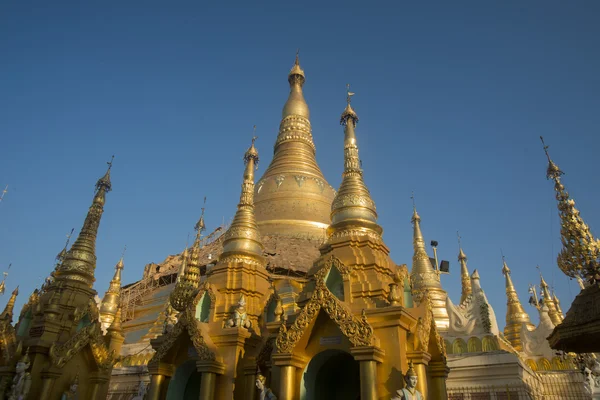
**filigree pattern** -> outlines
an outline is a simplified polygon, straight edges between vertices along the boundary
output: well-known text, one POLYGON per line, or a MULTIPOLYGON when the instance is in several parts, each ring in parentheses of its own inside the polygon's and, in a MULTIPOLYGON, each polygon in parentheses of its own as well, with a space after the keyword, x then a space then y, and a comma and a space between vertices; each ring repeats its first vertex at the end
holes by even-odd
POLYGON ((343 334, 347 337, 354 346, 368 346, 372 345, 374 338, 373 329, 366 320, 366 315, 361 318, 356 317, 348 307, 329 291, 325 284, 325 276, 334 264, 339 270, 339 264, 341 264, 337 258, 331 257, 322 269, 315 274, 316 286, 313 295, 301 311, 289 330, 285 326, 285 321, 281 326, 279 334, 276 339, 276 343, 277 351, 281 353, 292 352, 294 348, 305 332, 307 327, 316 317, 319 312, 322 308, 338 326, 343 334))
POLYGON ((66 342, 61 345, 54 343, 50 348, 50 357, 53 364, 61 369, 65 365, 88 344, 89 344, 96 363, 99 369, 108 369, 112 367, 116 361, 114 351, 109 352, 107 347, 103 339, 99 323, 95 322, 80 330, 66 342))
POLYGON ((193 310, 190 308, 183 312, 178 322, 174 325, 172 329, 162 336, 163 339, 149 363, 154 363, 160 361, 168 352, 184 330, 187 332, 197 353, 201 360, 215 360, 216 356, 207 346, 198 326, 199 321, 195 319, 193 310))
POLYGON ((347 206, 361 206, 373 209, 374 210, 376 209, 375 204, 369 196, 350 193, 351 194, 340 195, 336 196, 332 205, 332 210, 347 206))

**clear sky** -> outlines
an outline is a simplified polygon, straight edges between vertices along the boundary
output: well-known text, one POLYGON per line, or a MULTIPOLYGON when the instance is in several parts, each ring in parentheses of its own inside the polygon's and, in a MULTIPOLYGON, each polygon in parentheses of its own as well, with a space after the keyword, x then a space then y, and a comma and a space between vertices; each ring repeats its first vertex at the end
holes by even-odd
POLYGON ((260 176, 269 163, 288 89, 287 76, 298 47, 306 75, 305 96, 309 105, 318 161, 331 186, 339 186, 343 164, 343 132, 338 119, 344 107, 346 82, 356 94, 352 103, 361 118, 357 131, 366 182, 377 205, 385 241, 396 264, 410 264, 412 255, 411 190, 415 195, 426 241, 438 240, 440 257, 451 261, 451 274, 442 281, 455 303, 460 299, 460 281, 456 232, 460 231, 470 270, 479 269, 482 284, 503 328, 506 306, 500 253, 504 252, 522 301, 535 322, 538 313, 527 304, 527 283, 540 283, 536 265, 540 265, 548 283, 553 283, 566 311, 579 288, 556 267, 556 255, 560 249, 559 223, 552 184, 545 179, 546 160, 538 136, 544 136, 556 163, 567 173, 563 180, 592 230, 600 231, 599 187, 597 166, 600 120, 600 3, 596 1, 533 1, 329 2, 283 2, 113 1, 97 2, 57 1, 3 2, 0 6, 0 186, 10 188, 0 205, 0 270, 12 263, 2 307, 16 284, 21 286, 16 312, 49 273, 71 227, 78 233, 92 198, 95 181, 105 172, 106 163, 114 153, 113 190, 108 195, 97 243, 96 289, 102 297, 126 244, 124 279, 127 283, 140 279, 144 265, 181 251, 199 216, 203 196, 208 196, 206 218, 209 231, 235 213, 243 171, 242 156, 257 124, 260 176))

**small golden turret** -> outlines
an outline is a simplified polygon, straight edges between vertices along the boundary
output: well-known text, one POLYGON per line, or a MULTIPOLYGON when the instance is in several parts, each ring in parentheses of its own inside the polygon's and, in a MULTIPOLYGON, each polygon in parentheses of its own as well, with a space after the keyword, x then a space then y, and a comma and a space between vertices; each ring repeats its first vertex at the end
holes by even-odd
POLYGON ((120 295, 121 293, 121 283, 122 285, 121 274, 124 267, 123 255, 115 267, 115 273, 112 280, 110 282, 109 287, 104 296, 99 311, 102 330, 105 331, 113 322, 121 303, 120 295))
POLYGON ((290 88, 289 96, 283 108, 279 131, 274 147, 273 159, 256 186, 255 201, 256 220, 262 234, 294 237, 323 238, 330 221, 331 204, 336 192, 327 182, 316 161, 316 149, 313 140, 309 109, 303 94, 303 86, 305 82, 305 74, 300 66, 298 54, 296 60, 288 76, 290 88))
POLYGON ((254 170, 257 168, 259 159, 258 152, 254 145, 257 136, 254 136, 250 147, 246 152, 244 156, 245 171, 244 172, 239 204, 231 225, 224 235, 223 250, 220 260, 224 260, 231 256, 243 256, 250 257, 264 263, 263 252, 263 246, 254 213, 254 170))
POLYGON ((12 293, 3 311, 0 315, 0 323, 5 322, 10 323, 8 324, 12 323, 13 315, 14 304, 15 304, 18 293, 18 285, 12 293))
POLYGON ((437 328, 442 332, 447 331, 449 324, 449 318, 446 306, 447 293, 442 289, 439 272, 433 267, 426 250, 425 243, 420 226, 421 219, 414 205, 414 196, 413 199, 413 215, 411 221, 414 227, 413 240, 414 253, 411 272, 412 292, 414 300, 419 304, 426 290, 428 292, 432 303, 434 318, 437 328))
POLYGON ((458 260, 461 266, 461 288, 462 286, 461 294, 461 298, 460 303, 462 304, 472 292, 472 287, 468 269, 467 266, 467 257, 463 251, 460 241, 460 236, 458 236, 459 245, 459 249, 458 260))
POLYGON ((518 295, 511 278, 511 272, 503 256, 503 265, 502 272, 505 277, 507 302, 506 325, 504 329, 504 334, 506 338, 516 350, 521 351, 522 349, 521 335, 520 335, 522 324, 525 323, 530 329, 534 329, 535 327, 530 321, 530 317, 525 311, 519 299, 518 295))
POLYGON ((105 202, 106 193, 111 190, 110 172, 112 165, 112 159, 108 164, 109 166, 104 176, 97 181, 93 201, 86 217, 82 228, 79 235, 72 246, 64 257, 63 261, 55 274, 56 280, 70 280, 84 283, 91 289, 95 280, 94 274, 96 266, 95 244, 99 226, 105 202))
POLYGON ((351 106, 351 98, 354 94, 349 91, 348 84, 347 99, 347 104, 341 116, 340 124, 344 126, 345 137, 344 142, 344 169, 342 181, 331 208, 331 226, 327 229, 330 236, 334 233, 351 229, 359 235, 374 235, 380 239, 383 230, 377 223, 377 216, 375 204, 371 197, 370 193, 364 182, 355 130, 356 125, 359 119, 356 113, 351 106))
POLYGON ((563 319, 564 321, 564 314, 560 305, 560 301, 553 290, 552 289, 552 294, 553 300, 557 309, 557 311, 562 321, 563 319))
POLYGON ((551 159, 548 152, 548 147, 540 136, 548 160, 547 179, 553 179, 561 224, 561 239, 563 247, 557 258, 558 267, 569 277, 579 276, 590 281, 600 281, 600 241, 593 236, 587 224, 583 221, 579 211, 575 206, 575 201, 570 198, 560 178, 564 174, 551 159))
POLYGON ((543 304, 547 306, 548 310, 548 314, 551 320, 555 326, 559 325, 563 320, 562 316, 559 312, 555 303, 553 297, 550 292, 549 288, 542 275, 540 271, 540 288, 543 298, 543 304))

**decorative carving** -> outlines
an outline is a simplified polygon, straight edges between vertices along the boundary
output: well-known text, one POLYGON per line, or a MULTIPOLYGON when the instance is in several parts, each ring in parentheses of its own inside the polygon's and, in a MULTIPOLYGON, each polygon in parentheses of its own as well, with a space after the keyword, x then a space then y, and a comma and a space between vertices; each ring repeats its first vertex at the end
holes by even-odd
POLYGON ((245 307, 246 303, 244 294, 242 294, 237 304, 237 305, 232 313, 232 318, 227 321, 227 327, 242 327, 247 329, 251 329, 251 322, 248 317, 245 307))
POLYGON ((317 315, 322 308, 338 326, 343 334, 347 337, 354 346, 371 346, 374 338, 373 329, 367 321, 365 314, 360 318, 356 317, 349 308, 334 295, 329 290, 326 286, 324 278, 334 264, 342 274, 348 273, 348 269, 344 267, 337 258, 331 257, 322 269, 315 274, 316 287, 311 298, 300 312, 289 330, 286 329, 285 322, 281 325, 279 334, 276 339, 276 343, 277 351, 281 353, 292 352, 295 346, 304 334, 305 330, 310 323, 317 315))
POLYGON ((332 205, 332 210, 348 206, 361 206, 369 208, 376 210, 375 204, 369 196, 350 193, 351 194, 340 195, 336 197, 332 205))
POLYGON ((317 178, 313 178, 317 184, 319 188, 321 194, 322 193, 323 193, 325 184, 322 180, 317 178))
POLYGON ((213 361, 216 357, 214 353, 209 349, 205 342, 201 332, 198 326, 200 322, 195 319, 193 308, 189 308, 183 312, 182 312, 178 322, 174 325, 172 329, 161 337, 163 339, 160 345, 151 359, 148 363, 155 363, 160 361, 167 353, 178 339, 181 333, 186 330, 198 355, 201 360, 208 360, 213 361))
POLYGON ((299 187, 301 187, 303 186, 305 179, 306 181, 306 176, 300 175, 295 175, 294 177, 299 187))
POLYGON ((66 342, 60 345, 55 343, 50 347, 50 357, 53 365, 61 368, 88 344, 89 344, 96 363, 99 369, 104 370, 112 367, 116 361, 114 351, 109 352, 102 335, 98 321, 94 321, 93 323, 85 327, 80 330, 66 342))
POLYGON ((285 179, 285 176, 283 175, 279 175, 275 177, 275 180, 277 189, 279 189, 279 188, 285 179))

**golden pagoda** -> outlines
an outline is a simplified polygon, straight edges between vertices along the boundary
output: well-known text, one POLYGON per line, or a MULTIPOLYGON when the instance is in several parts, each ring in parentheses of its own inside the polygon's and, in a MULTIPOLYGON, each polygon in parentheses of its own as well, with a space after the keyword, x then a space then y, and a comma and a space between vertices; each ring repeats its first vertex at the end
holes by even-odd
POLYGON ((420 227, 421 219, 414 205, 413 206, 413 215, 411 221, 414 227, 413 236, 413 242, 414 252, 411 273, 412 291, 413 297, 418 304, 426 291, 431 297, 435 321, 437 327, 440 332, 445 332, 449 326, 449 318, 446 306, 447 292, 441 287, 440 276, 440 271, 433 267, 426 250, 424 238, 420 227))
POLYGON ((459 241, 459 249, 458 260, 460 264, 461 268, 461 294, 460 305, 468 298, 468 296, 472 294, 472 289, 471 280, 467 265, 467 257, 460 245, 460 238, 459 241))
POLYGON ((511 278, 511 272, 503 256, 503 265, 502 272, 505 277, 505 281, 507 301, 506 324, 504 331, 504 336, 517 351, 522 351, 522 345, 520 336, 523 323, 530 329, 534 329, 535 327, 531 322, 529 316, 524 309, 519 299, 518 295, 511 278))
MULTIPOLYGON (((106 399, 111 371, 123 341, 118 308, 113 317, 113 323, 108 327, 106 336, 102 336, 102 324, 99 319, 100 315, 95 299, 97 293, 93 288, 96 263, 95 242, 106 199, 106 193, 111 190, 110 170, 112 165, 112 160, 105 175, 97 181, 93 200, 79 235, 69 250, 59 254, 59 264, 44 285, 43 290, 34 292, 21 313, 17 326, 17 339, 21 344, 12 356, 3 374, 3 380, 10 381, 15 373, 14 365, 18 361, 27 364, 27 378, 32 380, 27 398, 56 399, 71 388, 74 380, 79 380, 75 392, 81 399, 106 399)), ((4 382, 1 387, 8 388, 4 382)))
POLYGON ((205 399, 253 399, 273 393, 280 399, 312 398, 316 393, 328 397, 375 399, 388 397, 404 386, 403 375, 411 361, 418 378, 418 391, 433 398, 444 398, 447 374, 444 344, 436 329, 433 297, 427 289, 421 294, 419 307, 410 308, 403 295, 409 288, 408 268, 393 263, 383 240, 374 202, 363 179, 356 135, 357 115, 350 103, 352 93, 348 91, 347 104, 340 119, 344 129, 344 167, 342 183, 337 193, 327 185, 315 161, 307 106, 302 95, 303 73, 297 58, 289 77, 292 92, 284 108, 283 119, 275 147, 275 158, 255 188, 254 173, 259 160, 254 138, 244 157, 245 166, 240 199, 233 221, 220 240, 221 248, 217 260, 192 272, 195 244, 190 259, 184 258, 177 280, 169 297, 172 306, 180 311, 175 322, 150 342, 155 352, 147 367, 151 377, 147 398, 152 400, 187 397, 205 399), (268 271, 269 251, 265 243, 289 244, 301 240, 319 254, 302 267, 308 271, 305 277, 278 273, 277 267, 268 271), (314 247, 318 236, 321 246, 314 247))
MULTIPOLYGON (((303 86, 305 82, 305 75, 296 56, 296 60, 288 76, 290 93, 282 111, 282 118, 274 147, 273 159, 261 178, 257 182, 255 193, 256 218, 261 234, 268 237, 267 242, 273 237, 279 242, 279 247, 283 247, 294 238, 314 239, 315 250, 325 237, 325 232, 330 222, 330 209, 335 193, 323 175, 316 161, 316 149, 313 140, 309 109, 303 95, 303 86)), ((293 269, 306 270, 308 265, 287 265, 293 269)), ((291 258, 291 262, 301 263, 291 258)), ((319 254, 313 250, 314 256, 319 254)))
POLYGON ((115 273, 102 300, 99 312, 103 332, 106 332, 107 330, 112 324, 114 320, 121 303, 120 299, 121 287, 121 274, 124 267, 123 256, 115 266, 115 273))

